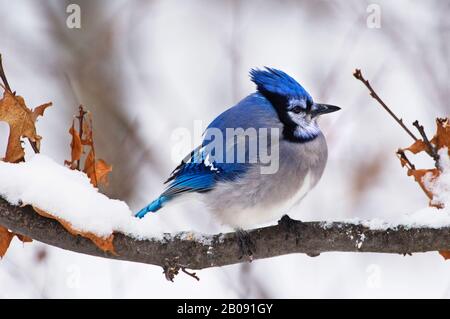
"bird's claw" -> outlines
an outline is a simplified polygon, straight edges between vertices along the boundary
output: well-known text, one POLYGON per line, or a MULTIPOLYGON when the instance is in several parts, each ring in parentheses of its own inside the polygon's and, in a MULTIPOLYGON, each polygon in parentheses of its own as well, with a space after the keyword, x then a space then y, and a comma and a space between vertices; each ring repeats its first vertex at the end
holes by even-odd
POLYGON ((282 217, 278 222, 279 225, 283 228, 288 231, 292 230, 292 229, 295 225, 296 221, 288 216, 287 214, 286 214, 282 216, 282 217))
POLYGON ((236 231, 237 235, 237 238, 240 255, 239 259, 241 259, 245 256, 248 260, 250 263, 253 259, 253 252, 254 252, 256 248, 255 244, 251 239, 247 231, 240 229, 236 231))

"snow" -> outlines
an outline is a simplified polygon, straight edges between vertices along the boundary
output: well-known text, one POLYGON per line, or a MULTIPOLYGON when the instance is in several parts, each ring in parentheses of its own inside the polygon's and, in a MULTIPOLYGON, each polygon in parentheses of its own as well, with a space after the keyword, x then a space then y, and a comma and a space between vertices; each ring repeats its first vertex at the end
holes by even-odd
POLYGON ((362 249, 361 248, 366 238, 365 234, 361 234, 360 233, 359 238, 356 242, 356 246, 358 249, 362 249))
MULTIPOLYGON (((450 159, 447 148, 443 148, 439 150, 440 160, 440 165, 442 169, 442 173, 436 179, 432 179, 430 174, 424 175, 424 183, 427 188, 431 190, 434 195, 432 202, 434 204, 439 204, 443 206, 441 210, 435 207, 427 207, 414 212, 397 216, 388 221, 379 218, 375 218, 368 220, 364 220, 357 217, 340 221, 356 225, 360 224, 372 230, 380 230, 393 229, 401 226, 409 228, 415 228, 424 227, 435 228, 450 227, 450 159)), ((332 223, 330 220, 321 224, 324 229, 331 227, 332 223)))
POLYGON ((119 231, 139 239, 150 238, 162 238, 162 234, 149 233, 150 219, 138 219, 134 217, 131 210, 125 202, 107 197, 91 185, 88 177, 83 173, 75 170, 71 170, 64 166, 57 163, 45 155, 37 154, 28 161, 16 164, 0 162, 0 196, 13 205, 29 204, 39 208, 53 215, 71 223, 74 228, 81 231, 93 233, 105 238, 114 231, 119 231))
POLYGON ((436 180, 432 180, 430 174, 424 175, 424 183, 427 188, 431 190, 434 196, 432 203, 438 205, 443 204, 445 207, 445 204, 450 205, 450 159, 448 155, 448 148, 444 147, 439 150, 438 153, 440 157, 439 164, 442 168, 442 172, 440 176, 436 180))
MULTIPOLYGON (((151 218, 138 219, 134 217, 132 211, 125 202, 107 197, 91 185, 89 179, 84 173, 70 169, 57 163, 45 155, 37 154, 26 162, 15 164, 0 162, 0 195, 13 205, 29 204, 44 210, 54 216, 69 222, 75 229, 86 232, 91 232, 105 238, 114 232, 118 231, 138 239, 156 239, 161 240, 165 238, 164 233, 155 233, 150 224, 151 218)), ((435 181, 426 176, 425 183, 436 195, 433 201, 445 204, 445 209, 438 209, 434 207, 427 207, 411 214, 401 215, 391 221, 387 221, 376 218, 369 220, 363 220, 356 218, 344 220, 344 222, 363 225, 373 230, 383 230, 401 225, 405 227, 426 227, 437 228, 450 226, 450 160, 446 148, 440 150, 441 164, 444 171, 435 181)), ((211 244, 210 237, 194 232, 178 233, 181 239, 196 240, 207 245, 211 244)), ((328 221, 322 224, 324 228, 328 228, 332 224, 328 221)), ((364 238, 360 238, 357 242, 358 249, 362 244, 364 238)))
MULTIPOLYGON (((382 29, 365 28, 366 6, 362 1, 328 1, 321 7, 294 2, 272 2, 248 1, 240 3, 237 20, 232 15, 233 7, 223 1, 205 6, 203 1, 153 1, 151 15, 141 6, 124 6, 125 1, 95 2, 95 12, 88 8, 84 14, 94 13, 98 21, 110 21, 115 33, 107 41, 107 54, 89 54, 90 66, 79 73, 71 67, 88 51, 103 52, 102 32, 93 24, 82 24, 82 30, 67 33, 67 41, 62 42, 53 36, 56 26, 37 2, 0 0, 0 3, 21 15, 3 15, 0 23, 5 31, 1 44, 7 75, 14 89, 24 96, 31 107, 52 99, 55 105, 38 123, 38 134, 43 136, 42 151, 61 164, 68 156, 69 135, 67 130, 78 102, 67 85, 68 73, 83 103, 95 108, 94 122, 100 155, 125 169, 140 171, 129 178, 135 187, 128 189, 111 179, 111 186, 119 196, 127 196, 127 203, 134 212, 156 197, 163 187, 162 182, 178 163, 171 161, 170 135, 177 127, 188 128, 195 140, 201 136, 191 127, 199 118, 206 125, 223 110, 255 88, 245 76, 250 67, 269 65, 291 72, 309 91, 317 101, 342 106, 342 111, 323 118, 320 123, 329 144, 329 159, 322 179, 290 216, 302 220, 340 220, 356 216, 373 221, 374 216, 382 223, 406 212, 415 212, 427 206, 427 199, 414 181, 402 170, 394 153, 397 148, 409 145, 408 137, 367 94, 365 88, 350 75, 354 67, 360 67, 382 97, 409 126, 417 118, 431 134, 435 126, 434 117, 448 115, 448 101, 442 93, 448 86, 447 58, 438 48, 445 35, 440 32, 447 22, 445 10, 430 1, 376 1, 381 7, 382 29), (355 195, 353 185, 358 166, 381 154, 382 174, 371 180, 366 189, 355 195), (94 84, 115 84, 114 79, 130 84, 112 88, 119 113, 111 115, 111 98, 105 100, 94 84), (230 50, 224 50, 224 43, 237 43, 238 68, 230 68, 230 50), (432 57, 423 65, 423 55, 408 54, 410 47, 428 47, 426 53, 432 57), (132 123, 135 135, 144 139, 139 148, 127 137, 124 143, 119 143, 128 133, 132 123), (132 27, 133 38, 129 37, 128 17, 140 18, 132 27), (239 26, 238 40, 231 41, 230 30, 239 26), (395 30, 386 19, 387 11, 395 20, 395 30), (359 27, 355 27, 355 9, 360 13, 359 27), (401 43, 396 42, 395 32, 404 34, 401 43), (437 81, 422 81, 431 73, 437 81), (124 122, 118 123, 114 115, 121 115, 124 122), (262 37, 274 45, 268 46, 261 42, 262 37), (142 160, 149 151, 153 160, 142 160), (66 50, 75 44, 79 50, 66 50), (304 43, 315 49, 304 50, 304 43)), ((0 263, 0 298, 348 298, 450 298, 450 266, 437 252, 419 253, 405 257, 394 254, 327 253, 313 258, 298 253, 249 263, 199 271, 201 282, 193 282, 192 277, 180 275, 169 284, 156 266, 91 257, 37 243, 27 246, 14 239, 6 256, 0 263), (43 251, 48 256, 40 263, 36 256, 43 251)), ((192 229, 206 233, 222 232, 201 204, 188 200, 149 216, 154 232, 192 229)), ((4 153, 8 126, 0 121, 0 152, 4 153)), ((416 157, 410 157, 418 167, 427 167, 428 158, 422 163, 416 157)), ((68 17, 63 9, 54 11, 63 22, 68 17)))

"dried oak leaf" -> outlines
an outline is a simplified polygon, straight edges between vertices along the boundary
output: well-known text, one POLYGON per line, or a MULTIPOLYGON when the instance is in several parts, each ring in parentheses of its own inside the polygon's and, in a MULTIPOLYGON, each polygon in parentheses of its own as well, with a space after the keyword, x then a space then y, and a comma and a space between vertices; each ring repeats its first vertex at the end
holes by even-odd
POLYGON ((52 105, 52 103, 47 103, 37 107, 33 111, 27 108, 24 100, 21 96, 17 96, 5 89, 2 99, 0 101, 0 121, 4 121, 8 123, 10 130, 7 147, 6 154, 4 161, 14 163, 22 161, 25 155, 24 150, 21 144, 21 138, 28 138, 34 145, 39 152, 41 137, 36 132, 35 123, 38 116, 42 116, 46 108, 52 105))
MULTIPOLYGON (((434 195, 430 189, 428 189, 424 183, 423 178, 426 174, 431 173, 431 180, 437 179, 441 172, 438 168, 428 169, 416 169, 407 165, 409 164, 403 153, 403 157, 399 156, 402 167, 407 166, 408 168, 408 176, 413 176, 416 181, 430 200, 429 205, 438 208, 443 208, 443 206, 432 202, 434 195)), ((435 136, 429 142, 438 150, 447 147, 450 156, 450 122, 448 118, 437 118, 436 123, 437 128, 435 136)), ((407 148, 403 149, 403 151, 409 151, 415 154, 425 151, 427 153, 428 148, 425 142, 421 140, 418 140, 407 148)), ((450 258, 450 251, 438 251, 446 260, 450 258)))
MULTIPOLYGON (((432 200, 433 198, 433 194, 425 185, 423 181, 423 177, 430 172, 431 176, 431 180, 433 180, 437 177, 439 176, 440 172, 438 169, 434 168, 432 169, 408 169, 408 173, 407 171, 408 176, 413 176, 415 180, 420 186, 429 199, 432 200)), ((433 204, 430 203, 430 206, 434 206, 438 208, 442 208, 443 207, 438 207, 433 204)))
POLYGON ((95 187, 98 185, 97 176, 95 172, 95 152, 92 147, 91 149, 86 157, 83 170, 90 179, 92 185, 95 187))
POLYGON ((84 169, 83 171, 87 174, 90 179, 92 184, 96 187, 100 184, 108 185, 108 175, 112 170, 112 166, 107 164, 103 159, 95 160, 95 153, 92 147, 86 158, 85 163, 84 169))
POLYGON ((33 241, 32 238, 29 237, 24 235, 19 234, 15 234, 18 239, 24 243, 32 242, 33 241))
POLYGON ((65 161, 64 164, 69 166, 71 169, 75 169, 78 161, 82 158, 81 157, 83 151, 83 147, 82 145, 80 136, 78 132, 75 128, 75 125, 74 120, 71 127, 69 130, 69 132, 72 137, 71 144, 70 143, 71 151, 71 160, 69 161, 65 161))
POLYGON ((86 238, 90 239, 97 247, 106 252, 109 252, 116 255, 113 244, 114 234, 112 234, 106 237, 101 237, 90 232, 86 232, 80 231, 74 228, 73 227, 70 222, 67 221, 58 217, 54 216, 47 212, 37 207, 33 206, 33 209, 40 215, 47 218, 53 219, 57 221, 71 234, 75 236, 79 235, 86 238))
POLYGON ((402 150, 407 151, 405 150, 412 152, 410 153, 416 154, 420 152, 425 151, 427 150, 427 146, 424 141, 419 139, 420 140, 415 141, 412 145, 402 150))
POLYGON ((450 259, 450 251, 439 251, 439 254, 446 260, 450 259))
MULTIPOLYGON (((84 129, 83 133, 84 139, 82 139, 82 144, 91 148, 88 154, 85 159, 83 172, 84 171, 90 179, 92 185, 96 187, 100 184, 107 185, 108 183, 108 175, 112 170, 112 165, 107 164, 104 160, 100 159, 96 159, 93 137, 92 126, 92 118, 90 117, 89 122, 85 121, 84 129)), ((90 112, 88 115, 90 116, 90 112)))
POLYGON ((448 147, 448 152, 450 157, 450 119, 448 118, 439 118, 437 119, 436 120, 437 130, 436 134, 432 139, 430 142, 435 145, 437 149, 440 149, 444 147, 448 147))
POLYGON ((17 236, 18 239, 25 243, 28 242, 32 242, 32 239, 26 236, 18 234, 16 234, 10 231, 6 228, 2 226, 0 226, 0 258, 2 258, 6 253, 14 236, 17 236))
MULTIPOLYGON (((432 173, 432 180, 439 176, 441 172, 437 168, 427 169, 415 169, 414 167, 410 167, 406 157, 402 156, 399 157, 402 167, 407 166, 408 168, 408 176, 413 176, 415 180, 420 186, 423 190, 429 199, 432 200, 433 196, 432 191, 430 190, 424 185, 423 178, 427 173, 432 173)), ((436 133, 430 142, 438 150, 444 147, 448 147, 449 153, 450 156, 450 124, 448 118, 437 118, 436 121, 436 127, 437 125, 436 133)), ((417 140, 410 146, 401 150, 410 152, 414 154, 428 151, 428 147, 423 140, 417 140)), ((437 206, 435 205, 430 202, 430 206, 437 206)))
POLYGON ((14 236, 14 233, 10 232, 7 228, 0 226, 0 258, 1 258, 5 255, 14 236))
POLYGON ((108 175, 112 170, 112 165, 107 164, 104 160, 100 159, 99 158, 96 162, 95 167, 96 176, 98 184, 108 185, 108 175))
POLYGON ((81 108, 80 113, 83 114, 78 117, 83 119, 81 126, 82 128, 82 137, 76 129, 75 130, 74 121, 69 131, 72 137, 71 148, 71 161, 65 161, 65 164, 69 166, 72 169, 76 169, 78 165, 76 164, 81 160, 81 156, 84 152, 84 147, 89 147, 90 149, 84 161, 84 165, 83 172, 86 173, 94 187, 98 187, 99 184, 108 185, 108 175, 112 170, 112 165, 107 164, 103 159, 96 159, 93 136, 92 113, 86 112, 81 108), (86 114, 87 119, 84 118, 86 114))

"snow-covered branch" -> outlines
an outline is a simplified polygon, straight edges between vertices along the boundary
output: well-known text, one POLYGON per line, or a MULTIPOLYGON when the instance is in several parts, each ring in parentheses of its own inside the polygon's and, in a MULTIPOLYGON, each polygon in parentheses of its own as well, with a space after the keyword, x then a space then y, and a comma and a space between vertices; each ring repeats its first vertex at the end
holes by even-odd
MULTIPOLYGON (((169 234, 154 231, 152 215, 142 219, 135 218, 131 210, 125 202, 109 198, 93 187, 85 173, 68 169, 43 155, 36 155, 28 161, 17 164, 0 162, 0 224, 11 231, 60 248, 90 255, 162 266, 168 280, 181 270, 224 266, 248 261, 242 256, 237 233, 209 235, 192 232, 181 232, 169 234)), ((441 196, 432 199, 444 204, 445 208, 427 207, 414 213, 400 216, 397 220, 388 222, 378 220, 362 221, 357 219, 338 222, 323 221, 311 222, 296 221, 286 217, 282 218, 277 225, 249 230, 249 237, 253 245, 253 260, 295 253, 305 253, 313 257, 324 252, 365 252, 407 254, 418 252, 450 250, 450 214, 448 193, 450 160, 446 154, 447 148, 439 152, 444 173, 432 180, 425 179, 424 183, 441 196)))
MULTIPOLYGON (((101 250, 90 240, 80 236, 73 236, 62 227, 57 221, 40 216, 30 206, 20 207, 12 205, 0 198, 0 224, 18 233, 59 248, 90 255, 157 265, 164 267, 171 262, 175 262, 184 267, 195 269, 224 266, 247 261, 241 257, 235 233, 204 235, 189 232, 172 234, 168 234, 161 238, 141 240, 115 232, 114 243, 116 255, 101 250)), ((260 259, 295 253, 305 253, 313 257, 324 252, 370 252, 404 254, 442 250, 450 250, 450 227, 407 227, 403 226, 391 227, 373 227, 375 223, 329 222, 304 222, 283 218, 277 225, 260 228, 249 231, 250 238, 255 243, 254 259, 260 259)))

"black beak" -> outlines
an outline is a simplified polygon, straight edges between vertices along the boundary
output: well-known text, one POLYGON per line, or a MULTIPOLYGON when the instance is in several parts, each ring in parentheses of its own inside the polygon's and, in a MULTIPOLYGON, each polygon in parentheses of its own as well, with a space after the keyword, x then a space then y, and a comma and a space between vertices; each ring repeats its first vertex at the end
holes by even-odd
POLYGON ((326 104, 321 104, 315 103, 313 109, 313 110, 311 113, 313 118, 320 115, 334 112, 340 110, 341 108, 337 106, 326 104))

